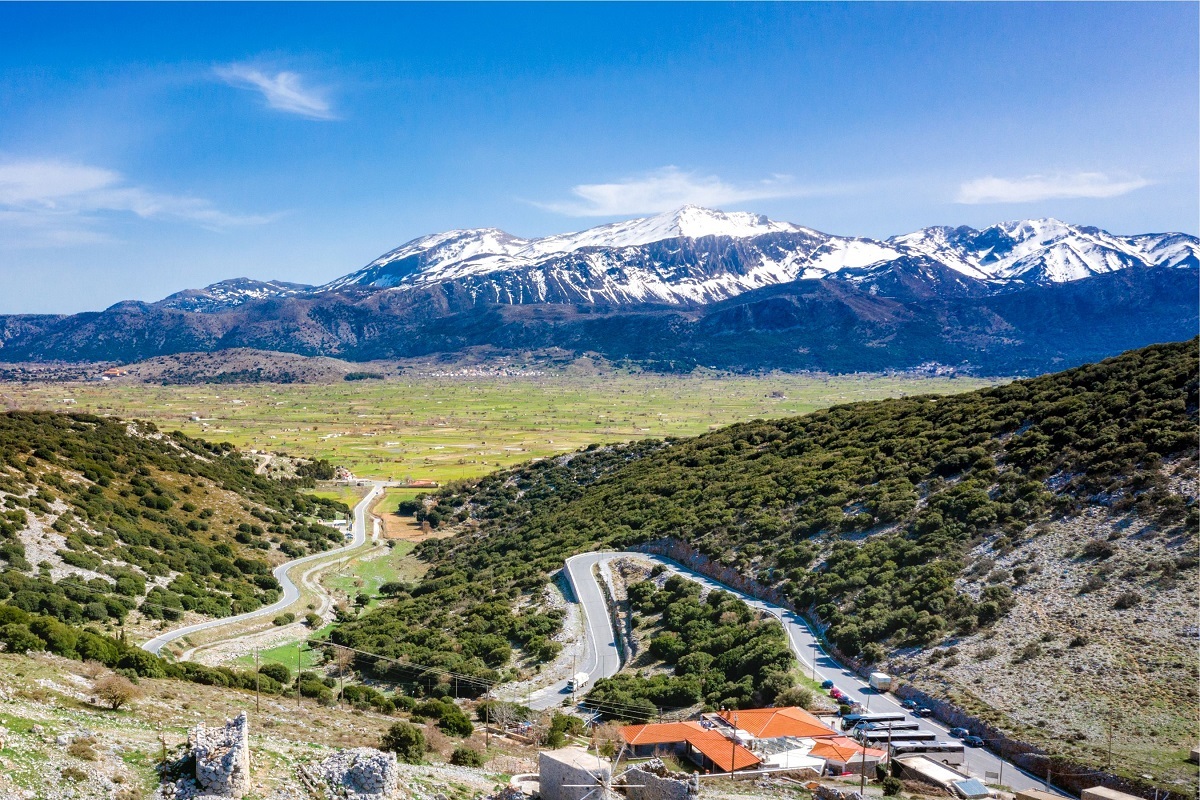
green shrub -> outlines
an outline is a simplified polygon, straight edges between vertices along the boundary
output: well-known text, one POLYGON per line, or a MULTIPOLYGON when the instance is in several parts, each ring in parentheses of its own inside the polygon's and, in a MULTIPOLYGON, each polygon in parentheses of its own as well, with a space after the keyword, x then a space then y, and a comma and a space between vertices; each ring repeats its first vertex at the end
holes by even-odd
POLYGON ((404 722, 395 722, 383 736, 381 740, 381 749, 394 752, 400 760, 414 764, 421 763, 424 755, 426 743, 424 733, 417 726, 404 722))
POLYGON ((481 751, 465 745, 459 745, 454 748, 450 758, 450 763, 458 766, 473 767, 478 768, 483 766, 486 760, 485 754, 481 751))

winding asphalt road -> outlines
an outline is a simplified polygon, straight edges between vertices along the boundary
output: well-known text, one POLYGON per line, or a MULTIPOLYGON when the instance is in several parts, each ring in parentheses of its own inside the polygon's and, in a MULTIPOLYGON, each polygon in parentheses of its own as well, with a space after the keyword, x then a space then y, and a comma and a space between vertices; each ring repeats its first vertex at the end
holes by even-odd
MULTIPOLYGON (((604 596, 593 572, 594 566, 620 558, 630 557, 657 562, 672 571, 711 589, 719 589, 737 596, 753 608, 779 619, 787 634, 790 646, 805 672, 816 681, 829 680, 872 712, 900 712, 921 725, 921 729, 936 732, 939 741, 953 741, 946 727, 933 720, 914 717, 899 705, 899 700, 889 693, 877 693, 855 674, 835 660, 823 650, 817 637, 801 616, 779 606, 760 600, 689 569, 670 559, 648 554, 628 552, 584 553, 566 560, 567 574, 584 614, 587 648, 586 665, 579 670, 589 672, 593 680, 614 675, 621 667, 620 655, 604 596)), ((990 783, 1001 782, 1015 791, 1045 787, 1040 779, 985 749, 967 747, 963 770, 990 783)), ((546 694, 539 694, 535 708, 546 708, 560 703, 565 696, 565 680, 550 687, 546 694)), ((1051 786, 1051 790, 1065 797, 1071 797, 1051 786)))
POLYGON ((313 554, 284 563, 276 567, 272 573, 283 589, 283 596, 273 604, 239 615, 211 620, 179 628, 162 634, 142 644, 140 648, 157 655, 164 646, 175 640, 200 631, 276 614, 287 608, 299 598, 300 590, 287 574, 296 566, 344 553, 364 544, 367 534, 367 509, 382 490, 383 483, 375 483, 369 493, 354 507, 353 514, 352 539, 345 547, 313 554))

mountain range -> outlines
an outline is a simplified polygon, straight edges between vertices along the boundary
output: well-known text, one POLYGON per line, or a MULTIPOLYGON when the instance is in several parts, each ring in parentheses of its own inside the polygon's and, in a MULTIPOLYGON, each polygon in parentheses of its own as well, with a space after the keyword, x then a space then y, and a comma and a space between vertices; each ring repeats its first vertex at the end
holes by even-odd
POLYGON ((536 239, 521 238, 493 228, 448 231, 414 239, 353 272, 320 286, 239 278, 180 292, 155 303, 122 302, 103 311, 71 315, 13 315, 0 317, 0 360, 136 360, 173 353, 246 347, 361 360, 447 354, 480 347, 509 351, 556 349, 684 369, 699 365, 736 369, 908 369, 932 362, 986 373, 1043 372, 1159 341, 1187 339, 1196 333, 1200 240, 1177 232, 1124 236, 1049 219, 1008 222, 982 229, 938 226, 882 240, 837 236, 755 214, 686 206, 672 212, 536 239))

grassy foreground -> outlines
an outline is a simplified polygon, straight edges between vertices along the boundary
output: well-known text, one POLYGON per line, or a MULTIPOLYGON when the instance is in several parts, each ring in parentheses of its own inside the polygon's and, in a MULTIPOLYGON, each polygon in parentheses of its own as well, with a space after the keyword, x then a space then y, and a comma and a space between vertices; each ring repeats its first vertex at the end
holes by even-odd
POLYGON ((152 421, 163 430, 177 430, 212 441, 228 441, 240 447, 329 459, 367 478, 448 480, 475 477, 534 458, 573 451, 592 443, 692 435, 740 421, 793 416, 835 404, 916 394, 964 392, 993 382, 967 378, 864 375, 672 376, 635 374, 583 375, 556 374, 516 377, 411 377, 344 384, 270 384, 169 386, 111 383, 43 384, 0 384, 0 395, 11 409, 70 409, 152 421))

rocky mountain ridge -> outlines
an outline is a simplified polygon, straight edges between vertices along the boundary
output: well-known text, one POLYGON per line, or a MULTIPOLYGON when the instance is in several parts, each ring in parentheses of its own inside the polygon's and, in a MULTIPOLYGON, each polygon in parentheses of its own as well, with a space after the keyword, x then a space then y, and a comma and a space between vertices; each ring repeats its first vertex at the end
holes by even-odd
POLYGON ((1008 223, 986 229, 932 228, 883 241, 835 236, 757 215, 686 207, 676 212, 539 239, 521 239, 495 229, 452 231, 415 239, 353 273, 319 287, 238 279, 173 295, 157 303, 123 302, 97 313, 0 316, 0 362, 138 361, 164 355, 248 348, 359 361, 451 355, 482 347, 509 354, 554 349, 677 371, 703 366, 734 370, 780 369, 843 372, 920 368, 932 363, 984 374, 1031 373, 1063 368, 1153 343, 1190 338, 1197 328, 1200 245, 1195 237, 1174 233, 1122 236, 1047 219, 1008 223))

